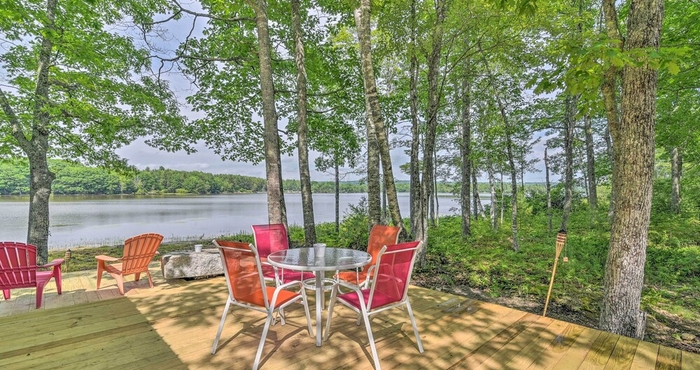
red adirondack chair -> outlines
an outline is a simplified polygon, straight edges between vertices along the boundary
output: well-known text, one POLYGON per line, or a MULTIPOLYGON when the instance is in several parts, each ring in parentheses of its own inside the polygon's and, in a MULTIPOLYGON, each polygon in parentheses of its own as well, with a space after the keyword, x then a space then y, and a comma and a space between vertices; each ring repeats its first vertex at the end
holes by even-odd
POLYGON ((3 292, 4 300, 10 299, 10 290, 20 288, 36 288, 36 308, 39 309, 42 304, 44 287, 52 277, 55 279, 58 294, 62 294, 62 285, 60 265, 64 262, 64 259, 56 259, 45 265, 37 266, 36 261, 36 248, 34 245, 16 242, 0 242, 0 288, 3 292), (38 271, 45 268, 52 268, 52 270, 46 271, 38 271))

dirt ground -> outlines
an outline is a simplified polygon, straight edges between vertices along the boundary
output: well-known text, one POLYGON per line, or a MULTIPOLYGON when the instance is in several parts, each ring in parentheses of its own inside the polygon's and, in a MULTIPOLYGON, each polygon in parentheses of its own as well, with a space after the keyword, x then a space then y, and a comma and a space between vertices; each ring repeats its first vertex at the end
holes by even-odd
MULTIPOLYGON (((691 352, 700 353, 700 322, 684 319, 668 312, 658 310, 654 312, 647 312, 647 327, 644 340, 650 342, 691 352)), ((525 297, 504 297, 492 298, 480 291, 467 286, 446 284, 447 279, 442 278, 433 271, 429 273, 423 273, 417 270, 412 276, 413 284, 427 288, 447 292, 528 312, 541 314, 544 307, 544 301, 536 300, 525 297)), ((555 301, 550 301, 547 312, 548 317, 597 329, 599 313, 580 309, 572 309, 570 305, 559 303, 555 301)))

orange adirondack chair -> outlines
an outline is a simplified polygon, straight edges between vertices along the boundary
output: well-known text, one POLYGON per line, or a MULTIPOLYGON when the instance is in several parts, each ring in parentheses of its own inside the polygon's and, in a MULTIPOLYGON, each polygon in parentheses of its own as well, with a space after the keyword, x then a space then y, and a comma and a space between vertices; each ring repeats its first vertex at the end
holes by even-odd
POLYGON ((55 279, 58 295, 62 294, 62 285, 60 265, 64 262, 64 259, 56 259, 45 265, 37 266, 36 261, 36 248, 34 245, 16 242, 0 242, 0 288, 3 292, 4 298, 6 300, 10 299, 10 290, 20 288, 36 288, 36 308, 39 309, 42 304, 44 287, 52 277, 55 279), (38 271, 43 268, 53 268, 49 271, 38 271))
POLYGON ((337 274, 336 277, 338 281, 343 281, 367 288, 369 281, 368 270, 376 263, 377 257, 382 247, 389 245, 397 244, 400 231, 400 227, 381 225, 374 225, 370 232, 367 251, 372 257, 371 262, 364 267, 361 271, 342 271, 337 274))
POLYGON ((95 257, 98 261, 97 272, 97 289, 100 288, 102 276, 104 272, 108 273, 116 280, 120 294, 124 295, 124 276, 134 274, 137 282, 140 278, 140 273, 146 272, 151 289, 154 285, 148 267, 149 263, 153 260, 158 248, 162 242, 163 236, 156 233, 146 233, 129 238, 125 242, 123 256, 120 258, 116 258, 105 255, 99 255, 95 257), (121 261, 120 263, 112 264, 108 264, 105 262, 116 262, 121 261))

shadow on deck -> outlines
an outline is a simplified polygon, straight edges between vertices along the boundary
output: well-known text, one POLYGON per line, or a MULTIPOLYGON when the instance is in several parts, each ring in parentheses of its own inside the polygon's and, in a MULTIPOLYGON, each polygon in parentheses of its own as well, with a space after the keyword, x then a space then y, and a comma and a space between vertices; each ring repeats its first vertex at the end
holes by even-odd
MULTIPOLYGON (((103 288, 96 292, 94 271, 64 274, 63 295, 57 296, 53 282, 46 287, 43 309, 34 309, 34 290, 13 290, 13 299, 0 302, 0 368, 25 369, 64 368, 107 369, 111 368, 186 369, 242 369, 251 367, 264 322, 264 314, 233 307, 227 319, 216 355, 210 353, 227 294, 223 277, 195 280, 163 280, 158 264, 153 264, 152 273, 156 286, 151 290, 145 277, 138 283, 130 281, 125 284, 126 296, 120 296, 113 280, 107 274, 103 279, 103 288)), ((382 368, 417 369, 653 369, 657 368, 700 369, 700 355, 636 340, 488 303, 417 287, 411 287, 409 294, 425 349, 425 354, 419 354, 406 312, 397 308, 374 317, 372 323, 382 368)), ((287 325, 274 325, 268 334, 261 365, 265 369, 373 369, 364 326, 357 326, 354 312, 336 305, 330 339, 320 347, 316 347, 314 338, 308 336, 302 306, 292 306, 287 312, 287 325)))

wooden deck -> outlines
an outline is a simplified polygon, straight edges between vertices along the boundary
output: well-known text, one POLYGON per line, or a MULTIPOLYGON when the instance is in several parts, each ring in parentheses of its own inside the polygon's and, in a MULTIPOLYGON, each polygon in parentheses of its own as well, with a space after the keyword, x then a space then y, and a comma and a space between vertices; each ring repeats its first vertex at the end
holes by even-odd
MULTIPOLYGON (((251 367, 264 322, 263 314, 234 307, 228 317, 216 355, 210 352, 227 294, 224 279, 220 277, 193 281, 163 281, 157 265, 152 265, 156 288, 150 289, 146 280, 125 283, 126 296, 119 296, 113 280, 107 274, 103 279, 104 287, 96 292, 94 272, 64 274, 64 295, 57 296, 53 282, 47 288, 42 309, 34 309, 34 290, 14 290, 11 301, 0 301, 0 369, 46 369, 69 368, 96 369, 243 369, 251 367)), ((425 351, 419 354, 406 311, 397 309, 377 315, 372 322, 382 369, 700 369, 700 355, 636 340, 500 306, 412 286, 410 293, 425 351)), ((286 326, 274 325, 269 332, 262 358, 262 369, 373 369, 372 361, 364 327, 355 325, 355 316, 349 309, 336 306, 330 339, 319 349, 307 332, 302 307, 298 306, 288 309, 286 326)), ((310 294, 313 321, 313 299, 310 294)))

